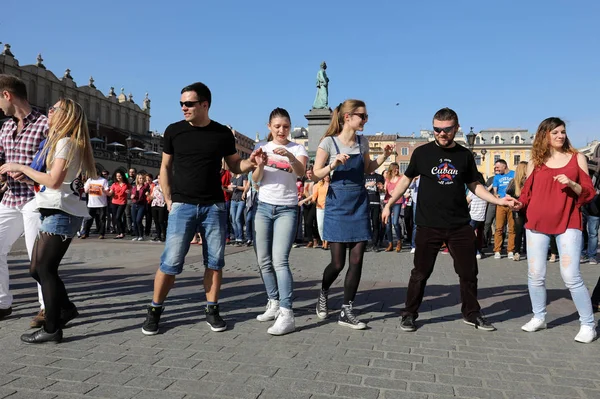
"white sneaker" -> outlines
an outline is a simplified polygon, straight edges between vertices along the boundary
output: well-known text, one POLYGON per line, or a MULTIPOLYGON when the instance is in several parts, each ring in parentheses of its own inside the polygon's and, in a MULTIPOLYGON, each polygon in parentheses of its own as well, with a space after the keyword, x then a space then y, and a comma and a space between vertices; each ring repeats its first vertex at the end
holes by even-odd
POLYGON ((512 252, 508 252, 508 259, 513 260, 514 258, 514 253, 512 252))
POLYGON ((267 304, 266 307, 266 311, 262 314, 261 314, 256 317, 258 321, 263 322, 275 320, 280 309, 278 300, 270 299, 269 299, 267 304))
POLYGON ((144 241, 144 238, 143 237, 139 237, 138 236, 137 241, 144 241))
POLYGON ((582 343, 590 343, 595 339, 597 335, 595 330, 595 326, 581 325, 579 333, 578 333, 574 339, 576 341, 582 343))
POLYGON ((286 334, 295 331, 295 321, 293 312, 291 309, 283 308, 279 308, 279 312, 275 322, 267 331, 269 334, 278 336, 286 334))
POLYGON ((480 260, 482 257, 481 253, 477 253, 476 255, 476 259, 480 260))
POLYGON ((501 259, 501 255, 500 252, 495 252, 494 257, 494 259, 501 259))
POLYGON ((415 248, 411 248, 411 249, 410 253, 413 254, 415 254, 416 249, 415 248))
POLYGON ((138 241, 138 237, 134 237, 136 238, 131 239, 131 241, 138 241))
POLYGON ((537 318, 533 317, 530 321, 521 327, 522 330, 528 332, 533 332, 538 331, 547 327, 545 321, 537 318))
POLYGON ((515 253, 513 259, 515 261, 520 261, 520 255, 519 253, 515 253))

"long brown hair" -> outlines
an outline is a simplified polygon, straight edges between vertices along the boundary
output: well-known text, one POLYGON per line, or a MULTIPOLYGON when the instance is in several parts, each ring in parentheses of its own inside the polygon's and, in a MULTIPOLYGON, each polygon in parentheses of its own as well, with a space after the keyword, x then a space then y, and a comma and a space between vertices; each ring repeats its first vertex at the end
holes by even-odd
POLYGON ((97 178, 97 173, 94 158, 89 136, 87 121, 83 108, 77 103, 70 99, 59 99, 59 106, 55 111, 52 117, 47 141, 43 150, 47 152, 46 164, 51 165, 56 151, 56 147, 59 141, 64 138, 69 138, 70 147, 67 156, 65 166, 66 171, 78 153, 79 155, 79 164, 74 166, 77 166, 78 174, 82 173, 92 178, 97 178))
MULTIPOLYGON (((538 128, 534 139, 532 151, 532 160, 535 167, 539 167, 549 159, 551 154, 550 149, 549 137, 550 132, 558 127, 563 126, 566 128, 566 123, 558 117, 550 117, 541 122, 538 128)), ((562 148, 564 152, 574 154, 578 152, 571 144, 568 136, 566 136, 562 148)))
POLYGON ((394 177, 400 175, 399 164, 395 162, 392 162, 389 166, 387 170, 387 179, 390 180, 394 177), (393 170, 397 170, 398 172, 398 174, 397 175, 393 175, 393 170))
POLYGON ((525 183, 527 176, 527 172, 528 162, 522 160, 517 166, 514 179, 512 183, 514 184, 515 196, 519 197, 522 189, 525 183))
POLYGON ((349 114, 355 112, 358 108, 363 107, 367 107, 364 101, 353 99, 348 99, 341 103, 334 109, 329 127, 328 128, 322 139, 328 136, 334 136, 339 134, 342 130, 344 122, 344 115, 349 114))

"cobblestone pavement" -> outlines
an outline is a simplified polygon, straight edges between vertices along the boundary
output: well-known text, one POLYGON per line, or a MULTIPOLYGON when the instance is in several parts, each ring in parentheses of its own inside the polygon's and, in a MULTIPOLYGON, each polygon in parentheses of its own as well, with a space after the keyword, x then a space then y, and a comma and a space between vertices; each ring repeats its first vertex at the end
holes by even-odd
MULTIPOLYGON (((449 256, 440 254, 421 309, 418 332, 407 333, 400 331, 398 313, 403 305, 413 256, 408 253, 367 253, 360 291, 355 306, 370 328, 358 332, 336 325, 337 312, 322 322, 313 314, 321 276, 330 254, 320 249, 292 249, 291 263, 295 280, 295 310, 298 332, 275 338, 265 332, 270 324, 257 322, 255 316, 264 309, 266 298, 252 250, 228 247, 221 305, 230 329, 222 333, 211 333, 203 318, 202 265, 201 246, 191 248, 184 271, 166 303, 160 335, 149 337, 142 335, 141 327, 151 296, 153 277, 162 248, 161 243, 90 239, 76 240, 67 254, 61 270, 66 285, 81 314, 65 332, 65 341, 58 345, 27 346, 18 340, 38 309, 35 286, 27 271, 28 263, 22 243, 13 247, 9 262, 15 299, 12 316, 0 323, 0 398, 268 398, 300 398, 323 399, 332 397, 438 399, 454 397, 467 398, 600 398, 600 342, 584 345, 572 341, 578 330, 577 313, 559 274, 559 264, 550 264, 547 281, 549 329, 535 333, 523 333, 519 327, 531 317, 527 290, 526 263, 486 258, 480 262, 480 301, 486 315, 499 329, 495 332, 480 332, 461 322, 458 282, 449 256)), ((343 275, 332 288, 329 306, 338 310, 342 299, 343 275)), ((588 287, 592 289, 600 272, 600 268, 586 264, 581 267, 588 287)))

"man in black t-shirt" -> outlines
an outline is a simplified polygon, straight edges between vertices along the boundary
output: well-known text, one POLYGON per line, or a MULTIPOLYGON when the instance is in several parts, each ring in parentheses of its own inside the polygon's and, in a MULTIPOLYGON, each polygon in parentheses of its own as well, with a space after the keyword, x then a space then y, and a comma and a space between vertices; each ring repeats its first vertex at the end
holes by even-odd
POLYGON ((405 308, 402 313, 401 329, 405 331, 416 331, 416 326, 414 322, 418 316, 418 309, 423 299, 426 283, 433 270, 437 254, 445 242, 454 261, 454 268, 459 276, 463 318, 465 323, 486 331, 496 330, 482 315, 477 298, 477 265, 474 233, 469 224, 470 218, 465 192, 465 185, 479 197, 491 203, 513 207, 516 203, 511 197, 497 198, 489 192, 477 180, 477 170, 473 155, 469 150, 454 142, 455 135, 459 128, 458 116, 452 109, 445 108, 438 111, 433 117, 434 141, 417 148, 413 153, 408 167, 393 193, 382 213, 384 223, 390 216, 390 204, 394 204, 405 192, 413 178, 420 175, 420 182, 416 213, 417 230, 414 263, 408 286, 405 308))
POLYGON ((385 179, 379 174, 374 172, 365 176, 365 186, 367 190, 369 202, 369 210, 371 222, 372 234, 372 245, 370 249, 375 252, 379 252, 379 247, 381 224, 381 202, 380 193, 378 189, 378 183, 385 184, 385 179))
POLYGON ((256 156, 265 157, 261 150, 254 151, 248 160, 242 160, 236 151, 234 135, 230 129, 210 119, 208 113, 211 103, 211 93, 207 86, 201 83, 195 83, 182 89, 180 103, 185 120, 169 125, 165 131, 163 141, 163 154, 160 172, 160 183, 169 213, 166 243, 155 278, 153 299, 141 331, 146 335, 154 335, 158 333, 160 316, 163 310, 163 303, 175 281, 175 277, 182 272, 184 261, 190 246, 190 241, 199 229, 202 239, 205 271, 203 281, 207 300, 206 319, 212 331, 224 331, 227 325, 220 315, 218 301, 224 263, 226 220, 226 210, 221 183, 220 172, 223 158, 233 173, 245 173, 254 169, 256 156))

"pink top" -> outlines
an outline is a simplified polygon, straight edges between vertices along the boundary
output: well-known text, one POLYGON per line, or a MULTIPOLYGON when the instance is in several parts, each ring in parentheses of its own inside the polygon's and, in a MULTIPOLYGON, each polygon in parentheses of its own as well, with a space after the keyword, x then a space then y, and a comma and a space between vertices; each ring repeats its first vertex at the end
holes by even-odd
POLYGON ((525 228, 546 234, 562 234, 568 229, 575 229, 582 230, 582 222, 581 207, 592 200, 595 194, 591 178, 579 166, 577 160, 577 154, 573 154, 572 159, 562 168, 550 168, 545 165, 536 168, 526 181, 519 199, 526 208, 527 222, 525 228), (582 190, 579 196, 570 188, 553 179, 559 174, 564 174, 571 180, 581 185, 582 190))
MULTIPOLYGON (((384 199, 384 203, 388 204, 387 203, 394 189, 401 179, 398 175, 396 182, 392 182, 391 180, 392 179, 386 180, 386 193, 384 199)), ((401 204, 402 202, 403 197, 399 197, 401 198, 399 200, 394 203, 396 204, 401 204)))

